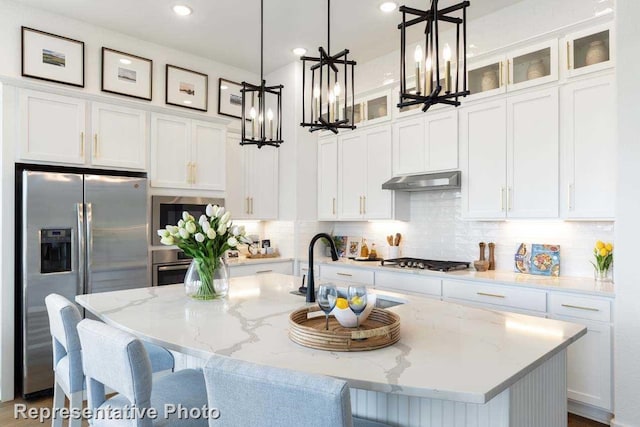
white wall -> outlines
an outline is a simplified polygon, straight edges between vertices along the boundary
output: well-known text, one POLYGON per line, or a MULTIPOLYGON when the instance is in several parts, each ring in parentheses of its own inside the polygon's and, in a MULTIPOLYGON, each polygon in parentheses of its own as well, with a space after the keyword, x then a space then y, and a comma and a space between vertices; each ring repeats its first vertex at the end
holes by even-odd
MULTIPOLYGON (((172 109, 177 112, 196 112, 178 107, 164 106, 164 70, 167 63, 205 73, 209 76, 208 113, 195 113, 207 117, 217 116, 218 77, 222 77, 239 82, 243 80, 254 81, 258 78, 255 73, 158 45, 78 21, 5 0, 0 0, 0 77, 21 79, 20 58, 21 47, 20 38, 22 25, 84 41, 85 45, 85 89, 78 88, 30 79, 28 80, 54 89, 102 96, 172 109), (101 54, 102 45, 148 58, 153 60, 153 102, 136 101, 131 98, 121 97, 100 92, 101 54)), ((2 129, 3 138, 0 172, 2 176, 2 213, 0 217, 3 233, 1 237, 0 270, 1 285, 0 292, 1 345, 0 360, 0 400, 12 400, 14 387, 13 378, 14 277, 13 273, 14 247, 14 221, 13 217, 14 195, 14 154, 15 134, 12 123, 17 123, 13 115, 16 107, 13 103, 13 89, 4 87, 4 125, 2 129)), ((236 120, 232 125, 237 127, 240 122, 236 120)))
POLYGON ((615 378, 615 396, 614 401, 616 426, 640 426, 640 365, 638 361, 640 354, 640 286, 638 274, 638 242, 640 238, 640 172, 638 168, 640 161, 640 113, 638 79, 640 72, 640 27, 637 20, 640 15, 640 3, 636 0, 618 0, 616 15, 617 19, 617 39, 616 46, 619 64, 616 70, 618 93, 617 107, 618 115, 618 166, 617 170, 618 182, 615 270, 616 281, 615 340, 614 374, 615 378))

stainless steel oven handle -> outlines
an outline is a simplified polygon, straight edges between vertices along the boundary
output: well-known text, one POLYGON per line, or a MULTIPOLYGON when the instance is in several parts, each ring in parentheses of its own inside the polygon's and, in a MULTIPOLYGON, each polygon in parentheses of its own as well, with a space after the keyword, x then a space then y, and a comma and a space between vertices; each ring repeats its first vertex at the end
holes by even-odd
POLYGON ((168 271, 173 271, 184 270, 188 269, 189 265, 190 264, 179 264, 181 265, 171 266, 163 266, 157 267, 157 271, 161 272, 168 271))
POLYGON ((77 294, 84 294, 85 272, 85 259, 86 261, 85 252, 86 248, 84 234, 84 206, 81 202, 76 204, 77 222, 77 244, 78 246, 77 251, 78 255, 77 260, 78 278, 79 276, 77 294))

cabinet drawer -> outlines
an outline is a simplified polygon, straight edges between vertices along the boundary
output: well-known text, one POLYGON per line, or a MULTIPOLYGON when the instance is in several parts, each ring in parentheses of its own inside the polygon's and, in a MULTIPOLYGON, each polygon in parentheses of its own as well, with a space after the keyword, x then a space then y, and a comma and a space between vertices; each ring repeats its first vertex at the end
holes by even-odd
POLYGON ((358 283, 374 286, 374 272, 369 270, 342 267, 326 265, 320 265, 320 276, 322 280, 336 281, 358 283))
POLYGON ((551 293, 549 300, 549 310, 551 314, 605 322, 611 322, 611 304, 610 300, 603 298, 597 298, 575 295, 551 293))
POLYGON ((441 278, 427 277, 418 275, 402 273, 375 272, 375 287, 397 291, 431 295, 441 297, 441 278))
POLYGON ((291 262, 280 262, 278 263, 269 263, 250 265, 244 265, 230 266, 230 277, 236 277, 265 274, 270 273, 277 273, 291 275, 293 270, 291 262))
POLYGON ((481 283, 457 281, 443 280, 443 296, 446 298, 453 298, 506 307, 511 307, 520 309, 544 312, 546 311, 546 292, 527 289, 515 289, 510 287, 489 285, 481 283))

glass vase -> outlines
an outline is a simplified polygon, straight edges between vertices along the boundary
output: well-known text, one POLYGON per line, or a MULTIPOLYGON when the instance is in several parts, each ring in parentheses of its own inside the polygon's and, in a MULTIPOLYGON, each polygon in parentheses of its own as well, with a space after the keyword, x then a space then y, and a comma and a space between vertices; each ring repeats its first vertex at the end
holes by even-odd
POLYGON ((605 269, 601 270, 595 269, 594 272, 595 276, 595 280, 598 282, 610 282, 612 281, 610 273, 610 269, 605 269))
POLYGON ((223 258, 194 258, 189 267, 184 280, 186 294, 194 299, 203 300, 209 300, 223 298, 228 294, 229 286, 229 273, 228 266, 223 258))

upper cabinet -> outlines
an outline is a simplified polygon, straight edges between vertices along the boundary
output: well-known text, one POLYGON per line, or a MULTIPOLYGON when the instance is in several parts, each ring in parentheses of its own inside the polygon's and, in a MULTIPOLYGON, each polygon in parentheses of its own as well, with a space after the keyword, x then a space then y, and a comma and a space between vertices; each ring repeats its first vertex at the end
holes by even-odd
POLYGON ((147 140, 146 133, 146 112, 107 104, 93 103, 92 114, 92 136, 91 165, 145 170, 146 166, 146 145, 147 140))
POLYGON ((616 116, 614 75, 609 75, 595 78, 573 82, 561 88, 561 116, 563 125, 561 129, 563 164, 562 195, 561 200, 563 217, 570 219, 605 219, 613 220, 615 216, 616 179, 615 174, 617 150, 615 132, 616 116))
POLYGON ((558 80, 558 40, 554 38, 544 42, 527 46, 517 50, 510 51, 505 54, 489 58, 470 64, 468 68, 468 85, 471 93, 466 100, 480 99, 485 97, 497 95, 551 82, 558 80))
POLYGON ((434 172, 454 169, 458 168, 458 112, 454 109, 447 109, 426 114, 422 114, 405 120, 397 121, 393 124, 393 176, 412 174, 434 172))
POLYGON ((342 104, 340 108, 340 119, 347 119, 359 127, 377 124, 390 120, 392 116, 391 93, 387 88, 365 95, 356 95, 355 102, 353 106, 353 116, 350 98, 346 110, 342 104))
POLYGON ((87 157, 85 124, 86 120, 85 110, 86 106, 86 101, 74 98, 26 90, 20 90, 20 142, 19 158, 25 160, 43 161, 57 163, 83 165, 87 157))
POLYGON ((559 157, 558 89, 554 87, 471 106, 460 110, 460 123, 463 178, 463 209, 466 217, 476 219, 533 218, 558 218, 559 157))
POLYGON ((328 136, 320 139, 318 143, 318 203, 318 220, 335 220, 337 216, 338 178, 338 136, 328 136))
POLYGON ((278 190, 279 173, 278 164, 279 149, 272 147, 266 147, 259 149, 254 146, 240 146, 240 137, 235 134, 230 134, 227 143, 227 164, 232 165, 226 170, 227 182, 225 201, 227 209, 233 213, 233 217, 239 220, 243 219, 258 220, 274 220, 278 218, 279 195, 278 190))
POLYGON ((151 121, 151 183, 152 187, 173 188, 188 188, 221 191, 225 191, 225 155, 226 129, 222 126, 200 121, 185 119, 173 116, 153 114, 151 121))
POLYGON ((86 101, 70 97, 20 89, 20 128, 21 148, 19 154, 19 159, 45 162, 126 169, 130 170, 146 170, 147 125, 146 112, 134 109, 99 103, 91 103, 91 131, 86 131, 87 114, 86 101))
POLYGON ((561 43, 564 54, 563 68, 564 72, 567 77, 573 77, 609 68, 615 66, 614 33, 613 28, 611 24, 607 24, 570 34, 564 37, 561 43))

